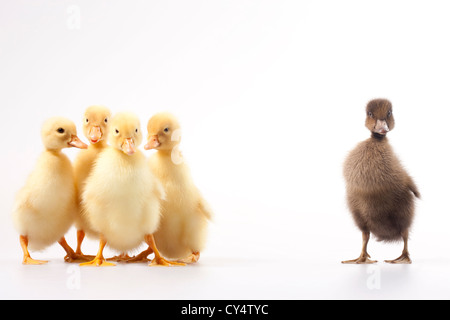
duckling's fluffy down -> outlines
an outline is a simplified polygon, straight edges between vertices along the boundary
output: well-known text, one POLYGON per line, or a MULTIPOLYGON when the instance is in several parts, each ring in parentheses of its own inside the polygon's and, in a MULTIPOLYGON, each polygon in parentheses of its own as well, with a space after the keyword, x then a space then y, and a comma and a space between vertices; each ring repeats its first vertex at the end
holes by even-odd
POLYGON ((121 151, 109 146, 98 158, 91 174, 87 180, 82 197, 83 214, 85 214, 92 228, 102 234, 110 247, 121 252, 126 252, 137 248, 143 242, 145 234, 153 234, 157 229, 160 218, 159 190, 156 181, 148 167, 144 155, 139 151, 130 157, 121 151))
POLYGON ((162 203, 162 216, 160 225, 154 236, 159 250, 165 257, 173 259, 183 258, 189 255, 193 252, 200 252, 205 248, 207 233, 208 220, 211 219, 212 214, 211 210, 198 189, 194 184, 188 167, 186 163, 174 164, 169 157, 164 157, 158 153, 149 158, 149 166, 164 186, 166 194, 165 199, 162 203))
MULTIPOLYGON (((84 189, 85 182, 91 171, 95 160, 98 156, 105 148, 96 148, 90 147, 89 149, 81 151, 75 160, 74 167, 75 179, 75 183, 77 190, 78 204, 81 200, 81 195, 84 189)), ((90 237, 97 238, 98 234, 91 228, 85 217, 81 212, 82 208, 80 207, 77 211, 75 218, 75 225, 78 230, 82 230, 90 237)))
POLYGON ((33 172, 30 175, 24 187, 18 192, 13 211, 13 221, 16 229, 22 235, 27 235, 29 241, 28 248, 32 250, 43 250, 48 246, 60 240, 72 225, 75 213, 75 190, 72 169, 70 161, 64 154, 45 151, 38 160, 33 172))

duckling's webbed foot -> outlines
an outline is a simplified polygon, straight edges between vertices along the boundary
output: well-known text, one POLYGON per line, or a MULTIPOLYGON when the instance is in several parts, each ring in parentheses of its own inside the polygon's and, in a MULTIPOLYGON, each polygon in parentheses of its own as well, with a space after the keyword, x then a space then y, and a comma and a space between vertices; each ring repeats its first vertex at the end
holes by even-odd
POLYGON ((28 250, 28 237, 26 236, 21 235, 20 238, 20 244, 22 248, 23 252, 23 258, 22 263, 25 265, 40 265, 45 264, 49 261, 40 260, 36 260, 32 258, 31 257, 28 250))
POLYGON ((385 260, 386 263, 397 264, 411 264, 412 262, 409 255, 408 246, 408 230, 407 230, 403 232, 402 231, 402 236, 404 243, 404 247, 401 256, 393 260, 385 260))
POLYGON ((48 263, 48 261, 41 260, 37 260, 30 257, 25 256, 23 259, 22 263, 25 265, 40 265, 48 263))
POLYGON ((148 248, 136 256, 126 261, 128 263, 148 262, 152 260, 150 259, 148 259, 148 255, 152 254, 153 252, 154 251, 150 248, 148 248))
POLYGON ((187 257, 186 257, 182 259, 177 260, 177 262, 183 263, 190 264, 198 262, 198 261, 200 257, 200 252, 193 252, 192 254, 187 257))
POLYGON ((83 254, 79 254, 79 258, 77 259, 81 260, 79 259, 86 261, 90 261, 96 257, 93 255, 86 255, 82 253, 83 254))
POLYGON ((106 260, 103 256, 103 250, 106 244, 106 239, 105 241, 101 235, 100 240, 99 249, 97 254, 95 258, 92 261, 80 264, 80 266, 94 266, 98 267, 115 266, 115 264, 106 261, 106 260))
POLYGON ((405 253, 407 254, 403 254, 399 257, 393 260, 385 260, 386 263, 397 264, 411 264, 412 262, 409 256, 409 254, 405 253))
POLYGON ((129 260, 134 258, 135 257, 131 257, 126 253, 120 253, 122 254, 109 258, 105 259, 108 261, 123 262, 128 262, 129 260))
POLYGON ((78 262, 89 261, 93 260, 96 257, 92 255, 85 255, 82 253, 81 253, 66 251, 66 256, 64 257, 64 261, 70 263, 78 262))
POLYGON ((115 264, 108 262, 102 257, 96 256, 93 260, 85 263, 80 264, 80 266, 89 266, 102 267, 111 266, 115 266, 115 264))
POLYGON ((186 264, 181 262, 174 261, 170 261, 161 256, 154 258, 149 265, 150 266, 167 266, 165 267, 174 266, 186 266, 186 264))
POLYGON ((174 261, 170 261, 161 256, 156 246, 155 241, 153 235, 146 235, 145 238, 146 243, 149 245, 149 249, 151 249, 154 253, 154 258, 149 265, 150 266, 184 266, 187 264, 183 263, 174 261))
POLYGON ((362 233, 363 245, 361 254, 357 259, 342 261, 343 264, 372 264, 378 262, 375 260, 369 260, 370 256, 367 252, 367 247, 370 236, 370 232, 364 232, 362 233))
POLYGON ((369 259, 370 257, 370 255, 368 254, 363 255, 363 253, 361 256, 356 259, 350 260, 342 261, 343 264, 369 264, 378 263, 376 262, 378 261, 369 259))
POLYGON ((64 261, 69 263, 74 262, 88 261, 95 257, 93 256, 89 257, 82 254, 79 254, 75 252, 74 251, 67 243, 64 237, 62 237, 58 242, 63 248, 66 252, 66 256, 64 257, 64 261))
POLYGON ((95 258, 95 256, 91 256, 80 254, 75 253, 73 254, 68 254, 64 257, 64 261, 69 263, 85 261, 90 261, 95 258))

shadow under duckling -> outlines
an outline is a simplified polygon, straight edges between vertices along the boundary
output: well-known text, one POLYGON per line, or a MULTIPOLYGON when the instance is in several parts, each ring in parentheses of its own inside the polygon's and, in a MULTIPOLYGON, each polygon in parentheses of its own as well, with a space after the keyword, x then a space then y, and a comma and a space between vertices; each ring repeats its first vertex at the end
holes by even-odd
POLYGON ((160 225, 154 236, 160 252, 166 257, 185 263, 193 263, 199 260, 200 252, 205 246, 207 225, 212 216, 211 210, 194 183, 188 166, 184 160, 178 148, 181 137, 180 124, 173 114, 163 112, 155 115, 148 121, 148 141, 144 148, 147 150, 154 149, 158 151, 149 158, 150 168, 162 184, 167 196, 161 204, 162 214, 160 225))
POLYGON ((91 262, 81 264, 81 266, 115 266, 103 257, 103 251, 106 244, 119 252, 127 252, 138 248, 144 240, 155 255, 150 265, 170 266, 182 264, 169 261, 161 256, 155 244, 153 234, 158 227, 160 219, 160 191, 156 180, 148 167, 145 156, 137 148, 142 141, 142 137, 139 120, 134 114, 122 112, 114 116, 111 120, 109 138, 110 146, 99 155, 93 169, 86 182, 82 198, 83 211, 91 226, 100 236, 100 243, 97 255, 91 262))
POLYGON ((77 244, 76 253, 91 259, 95 256, 86 256, 82 253, 81 246, 86 234, 89 236, 98 238, 98 234, 92 229, 81 211, 82 207, 80 203, 86 180, 92 170, 95 161, 99 155, 107 146, 107 141, 108 127, 111 115, 111 111, 107 107, 94 105, 87 108, 85 111, 83 119, 83 133, 90 143, 87 150, 81 150, 74 161, 74 172, 77 191, 77 196, 79 207, 75 219, 75 225, 77 229, 77 244))
POLYGON ((43 264, 49 261, 31 259, 28 249, 42 250, 57 241, 66 251, 65 261, 69 262, 82 258, 74 252, 63 237, 73 224, 76 207, 76 195, 72 164, 67 156, 60 151, 65 148, 74 147, 84 149, 88 146, 78 139, 75 124, 69 120, 58 116, 47 120, 43 125, 41 135, 45 149, 39 157, 34 169, 28 178, 24 187, 18 192, 13 213, 13 222, 20 235, 20 242, 23 252, 23 264, 43 264))
POLYGON ((356 224, 362 232, 363 243, 361 255, 356 259, 344 261, 342 263, 370 264, 378 261, 369 260, 370 256, 367 252, 367 246, 371 233, 380 241, 391 242, 403 240, 404 246, 402 253, 396 260, 385 260, 385 262, 407 264, 411 263, 408 248, 408 240, 409 230, 414 217, 414 197, 420 198, 420 194, 413 180, 402 166, 389 143, 386 134, 393 129, 395 124, 391 102, 385 99, 374 99, 366 105, 366 126, 371 132, 371 137, 357 145, 349 154, 344 163, 344 176, 346 183, 347 203, 356 224))

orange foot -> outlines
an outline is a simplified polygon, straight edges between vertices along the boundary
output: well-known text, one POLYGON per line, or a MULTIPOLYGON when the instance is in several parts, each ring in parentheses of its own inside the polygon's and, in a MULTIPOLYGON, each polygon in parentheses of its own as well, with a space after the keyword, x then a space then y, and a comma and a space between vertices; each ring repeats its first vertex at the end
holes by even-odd
POLYGON ((48 263, 48 261, 41 260, 37 260, 33 259, 32 258, 28 256, 29 257, 24 257, 22 263, 25 265, 40 265, 48 263))
POLYGON ((58 242, 63 248, 66 252, 66 256, 64 258, 65 262, 72 262, 89 261, 91 260, 95 257, 93 256, 90 257, 85 255, 74 252, 72 248, 68 245, 64 237, 62 237, 58 242))
POLYGON ((80 254, 82 255, 74 253, 76 254, 67 254, 64 258, 65 262, 70 262, 68 263, 84 261, 89 261, 95 258, 95 256, 83 255, 84 254, 80 254))
POLYGON ((81 263, 80 266, 91 266, 100 267, 115 266, 115 264, 113 263, 108 262, 102 257, 95 257, 93 260, 85 263, 81 263))
POLYGON ((101 235, 100 240, 99 249, 97 254, 96 256, 92 261, 80 264, 80 266, 93 266, 100 267, 115 266, 115 264, 106 261, 106 260, 103 256, 103 250, 106 244, 106 239, 105 241, 101 235))
POLYGON ((179 262, 183 263, 190 264, 198 262, 198 261, 200 257, 200 253, 198 252, 193 252, 192 254, 185 258, 177 260, 179 262))
POLYGON ((150 248, 148 248, 136 256, 132 258, 127 261, 129 263, 146 262, 148 262, 152 260, 148 259, 148 255, 152 254, 153 252, 154 251, 150 248))
POLYGON ((88 255, 84 254, 81 250, 77 250, 76 252, 75 250, 75 253, 77 256, 79 260, 90 261, 94 259, 95 257, 95 255, 88 255))
POLYGON ((22 263, 25 265, 40 265, 45 264, 49 261, 38 260, 32 259, 28 250, 28 236, 24 235, 20 235, 20 244, 22 248, 23 252, 23 259, 22 263))
POLYGON ((167 267, 174 266, 186 266, 186 264, 182 262, 172 261, 170 261, 166 259, 161 256, 154 258, 149 265, 150 266, 163 266, 167 267))
POLYGON ((157 248, 155 242, 153 235, 146 235, 145 238, 144 238, 149 247, 147 251, 151 250, 154 254, 154 258, 150 264, 148 265, 151 266, 167 266, 165 267, 172 266, 184 266, 187 264, 180 262, 166 260, 164 257, 162 257, 157 248))
POLYGON ((109 261, 123 262, 127 262, 131 259, 133 258, 129 256, 129 255, 125 253, 121 253, 120 255, 112 257, 107 259, 109 261))

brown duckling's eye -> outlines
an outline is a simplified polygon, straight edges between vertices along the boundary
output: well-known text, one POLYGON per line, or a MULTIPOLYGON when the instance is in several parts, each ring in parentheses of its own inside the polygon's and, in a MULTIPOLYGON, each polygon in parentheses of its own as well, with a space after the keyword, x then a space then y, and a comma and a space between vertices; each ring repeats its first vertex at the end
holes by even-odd
POLYGON ((392 114, 392 111, 389 111, 387 115, 388 119, 392 114))
POLYGON ((164 130, 165 133, 169 132, 169 128, 167 126, 164 130))
POLYGON ((66 131, 62 128, 58 128, 57 131, 58 133, 62 134, 66 131))
POLYGON ((368 112, 368 116, 372 118, 373 116, 372 112, 368 112))

